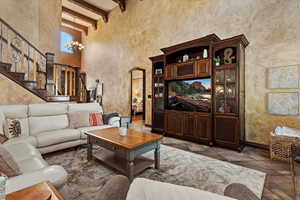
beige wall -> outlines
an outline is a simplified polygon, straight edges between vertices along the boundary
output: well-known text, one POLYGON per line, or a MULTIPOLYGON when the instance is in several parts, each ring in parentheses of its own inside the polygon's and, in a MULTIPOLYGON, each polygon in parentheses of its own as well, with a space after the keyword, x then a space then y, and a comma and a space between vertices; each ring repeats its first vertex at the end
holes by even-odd
MULTIPOLYGON (((19 33, 35 46, 44 53, 49 52, 54 52, 57 56, 59 52, 60 38, 61 10, 61 0, 0 0, 0 17, 13 27, 19 33)), ((0 104, 19 104, 42 103, 44 101, 2 75, 0 77, 0 104)))
POLYGON ((0 105, 5 105, 24 104, 29 104, 44 103, 46 102, 30 92, 6 77, 4 75, 0 74, 0 90, 1 88, 0 97, 0 105))
MULTIPOLYGON (((87 70, 90 84, 94 79, 99 78, 104 81, 104 110, 109 111, 118 111, 125 115, 129 113, 130 78, 129 69, 136 67, 146 68, 147 72, 147 95, 151 93, 151 63, 147 57, 160 54, 160 48, 201 37, 211 33, 215 33, 222 38, 231 37, 242 33, 246 35, 250 43, 246 51, 246 129, 248 141, 267 144, 269 132, 277 125, 286 125, 300 129, 300 117, 271 116, 267 113, 266 94, 271 91, 266 88, 266 69, 273 66, 282 66, 300 63, 300 28, 299 24, 300 18, 299 12, 300 6, 300 0, 142 0, 128 0, 127 11, 123 13, 117 8, 110 13, 109 23, 105 24, 101 22, 98 30, 89 33, 85 53, 84 64, 87 70)), ((151 123, 151 100, 147 99, 146 113, 147 111, 146 123, 151 123)))

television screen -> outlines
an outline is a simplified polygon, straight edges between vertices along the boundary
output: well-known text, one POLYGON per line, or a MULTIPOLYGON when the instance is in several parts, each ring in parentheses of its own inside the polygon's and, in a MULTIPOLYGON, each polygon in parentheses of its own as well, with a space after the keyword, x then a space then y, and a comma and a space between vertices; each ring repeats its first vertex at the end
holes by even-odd
POLYGON ((167 104, 168 109, 178 110, 191 111, 206 112, 210 112, 211 106, 211 81, 210 77, 205 79, 182 80, 180 81, 170 81, 168 84, 168 106, 167 104))

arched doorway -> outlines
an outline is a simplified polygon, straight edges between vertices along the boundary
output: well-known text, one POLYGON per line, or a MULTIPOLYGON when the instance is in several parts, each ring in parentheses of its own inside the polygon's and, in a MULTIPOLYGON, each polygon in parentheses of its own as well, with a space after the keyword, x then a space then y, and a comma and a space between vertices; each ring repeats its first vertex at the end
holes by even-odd
POLYGON ((145 69, 144 69, 137 67, 135 68, 134 68, 129 71, 131 76, 130 97, 130 109, 131 119, 134 120, 145 120, 146 112, 145 106, 146 100, 146 73, 145 69))

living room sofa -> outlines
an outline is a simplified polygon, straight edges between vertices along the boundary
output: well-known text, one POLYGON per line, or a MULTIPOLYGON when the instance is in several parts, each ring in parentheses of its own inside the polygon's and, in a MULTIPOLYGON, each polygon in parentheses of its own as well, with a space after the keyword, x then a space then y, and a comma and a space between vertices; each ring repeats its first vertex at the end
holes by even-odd
POLYGON ((49 166, 49 165, 42 157, 40 153, 36 148, 31 145, 27 143, 13 143, 9 144, 1 145, 11 156, 19 167, 22 174, 17 176, 11 177, 8 180, 6 184, 6 194, 14 192, 41 182, 50 181, 58 190, 62 189, 67 180, 67 173, 63 167, 56 165, 49 166))
POLYGON ((87 143, 87 137, 84 132, 88 130, 102 129, 120 125, 120 117, 112 117, 107 124, 100 126, 93 126, 76 128, 70 128, 69 125, 68 113, 81 111, 94 112, 103 112, 102 107, 97 103, 70 104, 58 103, 47 103, 45 104, 15 105, 5 105, 0 106, 0 112, 2 111, 7 119, 19 119, 21 122, 21 126, 22 132, 21 136, 10 139, 4 144, 11 144, 23 142, 26 142, 35 147, 43 154, 76 146, 87 143))
POLYGON ((163 200, 226 200, 259 200, 259 198, 248 188, 244 185, 236 183, 231 184, 226 187, 224 192, 224 196, 194 188, 176 185, 173 184, 160 182, 142 178, 135 178, 131 185, 127 177, 120 175, 116 175, 111 178, 103 187, 99 192, 97 200, 163 200))

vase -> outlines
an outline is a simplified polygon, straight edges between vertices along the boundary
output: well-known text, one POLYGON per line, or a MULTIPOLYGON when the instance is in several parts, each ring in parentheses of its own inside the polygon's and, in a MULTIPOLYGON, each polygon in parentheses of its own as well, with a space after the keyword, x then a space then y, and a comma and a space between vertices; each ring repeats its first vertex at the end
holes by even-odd
POLYGON ((0 174, 0 200, 5 200, 5 189, 7 178, 7 176, 5 174, 1 173, 0 174))
POLYGON ((203 58, 208 58, 208 53, 207 49, 204 49, 203 54, 203 58))

